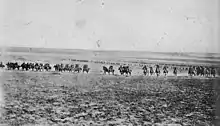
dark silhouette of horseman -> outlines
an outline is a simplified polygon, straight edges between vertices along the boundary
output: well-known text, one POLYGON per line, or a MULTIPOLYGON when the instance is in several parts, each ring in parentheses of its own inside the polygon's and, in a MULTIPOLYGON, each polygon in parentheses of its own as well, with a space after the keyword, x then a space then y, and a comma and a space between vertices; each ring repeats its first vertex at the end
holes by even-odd
POLYGON ((63 67, 64 71, 66 71, 70 72, 71 71, 70 68, 69 64, 65 64, 64 69, 63 67))
POLYGON ((194 75, 195 76, 196 75, 194 67, 190 66, 188 70, 188 75, 193 76, 194 75))
POLYGON ((145 64, 143 68, 142 68, 144 75, 150 74, 149 73, 148 69, 146 65, 145 64))
POLYGON ((204 74, 206 77, 210 76, 211 72, 210 68, 209 67, 205 67, 204 70, 204 74))
POLYGON ((109 75, 111 72, 114 76, 114 71, 115 71, 113 67, 114 66, 109 66, 109 70, 108 68, 109 75))
POLYGON ((153 67, 150 67, 150 75, 152 76, 154 73, 153 67))
POLYGON ((1 61, 0 64, 0 68, 4 68, 5 66, 1 61))
POLYGON ((86 72, 88 73, 90 69, 86 63, 84 66, 83 64, 83 73, 86 72))
POLYGON ((78 73, 83 69, 78 65, 80 64, 75 64, 74 72, 78 72, 78 73))
POLYGON ((30 63, 29 66, 30 64, 30 68, 33 72, 34 71, 35 67, 34 63, 30 63))
POLYGON ((15 69, 19 70, 19 66, 20 67, 17 62, 13 63, 14 62, 8 62, 6 65, 8 70, 15 70, 15 69))
POLYGON ((45 63, 47 64, 44 64, 44 68, 46 71, 50 71, 52 69, 49 63, 45 63))
POLYGON ((165 76, 168 74, 168 66, 165 65, 163 68, 163 72, 165 76))
POLYGON ((35 63, 35 70, 37 71, 41 71, 40 64, 39 63, 35 63))
POLYGON ((155 72, 158 77, 160 74, 160 72, 159 65, 156 65, 156 69, 155 72))
POLYGON ((58 71, 57 64, 56 64, 54 66, 53 64, 53 68, 56 70, 54 71, 58 71))
POLYGON ((107 67, 105 66, 103 66, 103 70, 104 74, 109 73, 109 71, 107 67))
POLYGON ((132 70, 128 67, 130 66, 121 66, 117 69, 120 71, 121 75, 127 74, 125 75, 131 75, 132 70))
POLYGON ((176 77, 177 75, 177 67, 173 67, 173 73, 176 77))
POLYGON ((216 75, 216 71, 214 67, 211 67, 211 76, 215 77, 216 75))

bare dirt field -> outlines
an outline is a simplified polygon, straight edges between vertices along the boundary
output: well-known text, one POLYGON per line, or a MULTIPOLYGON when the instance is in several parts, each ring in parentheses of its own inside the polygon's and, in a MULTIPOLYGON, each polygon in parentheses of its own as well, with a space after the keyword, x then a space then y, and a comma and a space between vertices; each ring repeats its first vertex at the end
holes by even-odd
POLYGON ((23 72, 5 72, 1 78, 5 95, 5 109, 1 123, 12 125, 31 125, 35 124, 42 125, 78 125, 82 124, 89 125, 151 125, 155 124, 160 125, 170 124, 191 125, 211 125, 217 117, 215 115, 217 94, 215 89, 218 79, 189 79, 185 77, 173 78, 163 78, 136 76, 126 77, 104 75, 92 74, 76 74, 64 73, 59 75, 51 73, 23 72))
MULTIPOLYGON (((43 72, 17 71, 7 71, 3 70, 0 78, 3 92, 4 92, 4 102, 2 116, 0 119, 0 124, 12 125, 16 126, 21 125, 29 126, 30 125, 95 125, 144 125, 149 126, 154 125, 163 126, 167 124, 176 124, 176 126, 189 126, 193 125, 204 126, 214 125, 214 120, 219 119, 218 112, 219 86, 220 78, 202 78, 194 77, 190 78, 186 76, 184 70, 178 77, 170 76, 166 77, 162 76, 158 77, 143 76, 140 68, 133 66, 133 75, 128 77, 116 75, 102 75, 101 70, 103 64, 88 63, 92 71, 88 74, 43 72)), ((18 50, 9 52, 4 56, 4 60, 17 60, 26 61, 30 60, 34 61, 38 60, 52 63, 69 62, 68 59, 88 58, 99 60, 110 60, 118 62, 122 60, 130 61, 137 61, 136 58, 123 58, 119 56, 116 58, 112 57, 108 58, 106 53, 100 53, 101 56, 92 57, 90 53, 86 54, 78 51, 74 52, 75 54, 47 53, 40 53, 38 52, 30 53, 18 50)), ((214 65, 219 62, 219 56, 212 56, 214 65)), ((203 60, 205 56, 197 55, 193 57, 196 57, 191 59, 203 60)), ((190 62, 198 63, 191 60, 190 62)), ((165 59, 164 62, 169 60, 165 59)))

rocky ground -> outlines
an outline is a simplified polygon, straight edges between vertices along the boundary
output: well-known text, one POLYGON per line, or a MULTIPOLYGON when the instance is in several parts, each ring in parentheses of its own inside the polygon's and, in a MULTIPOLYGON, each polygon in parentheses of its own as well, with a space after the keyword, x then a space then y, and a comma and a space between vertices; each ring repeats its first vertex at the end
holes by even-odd
POLYGON ((216 86, 220 79, 202 79, 182 77, 177 78, 151 77, 136 76, 130 77, 124 77, 108 75, 88 74, 59 74, 45 73, 23 72, 5 72, 1 77, 4 93, 5 103, 2 107, 3 111, 2 116, 0 120, 2 124, 13 125, 15 126, 20 125, 76 125, 108 125, 112 126, 119 125, 128 125, 135 126, 142 125, 149 126, 153 125, 158 126, 172 125, 179 126, 183 125, 186 126, 196 125, 201 126, 209 126, 214 125, 214 120, 218 118, 215 114, 217 97, 219 96, 216 86))

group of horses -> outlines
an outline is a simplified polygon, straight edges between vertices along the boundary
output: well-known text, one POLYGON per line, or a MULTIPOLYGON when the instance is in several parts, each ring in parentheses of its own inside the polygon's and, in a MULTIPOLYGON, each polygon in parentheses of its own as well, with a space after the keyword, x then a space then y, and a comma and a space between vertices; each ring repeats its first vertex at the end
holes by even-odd
POLYGON ((36 63, 28 62, 24 62, 20 64, 17 62, 7 62, 5 66, 1 61, 0 63, 0 68, 2 68, 6 67, 7 70, 15 70, 32 71, 51 71, 53 67, 54 68, 55 68, 55 71, 60 72, 78 72, 78 73, 82 71, 88 73, 90 69, 87 64, 83 65, 83 68, 80 67, 79 64, 74 64, 76 65, 72 64, 71 65, 67 64, 57 64, 53 65, 53 66, 48 63, 36 63))
MULTIPOLYGON (((47 71, 50 71, 52 68, 49 63, 44 63, 46 64, 40 63, 34 63, 24 62, 20 64, 17 62, 7 62, 6 65, 6 67, 8 70, 21 70, 26 71, 30 70, 35 71, 45 71, 43 70, 47 71)), ((3 68, 5 67, 5 66, 1 61, 0 63, 0 67, 3 68)))
MULTIPOLYGON (((146 75, 151 75, 151 77, 154 73, 158 76, 159 76, 161 72, 160 71, 160 66, 158 65, 157 64, 154 72, 154 70, 152 66, 151 65, 148 69, 146 65, 144 65, 142 69, 145 76, 146 75)), ((163 72, 165 76, 167 75, 169 71, 168 70, 168 66, 164 66, 163 68, 163 72)), ((175 66, 174 68, 174 72, 173 70, 174 75, 177 75, 177 70, 175 66)))
MULTIPOLYGON (((168 65, 163 65, 162 67, 158 64, 154 66, 156 67, 144 65, 142 68, 143 72, 144 75, 153 76, 153 75, 160 76, 162 72, 164 75, 165 76, 167 76, 170 68, 172 70, 172 74, 177 77, 178 71, 180 72, 184 70, 188 70, 188 75, 191 76, 198 76, 215 77, 216 75, 216 69, 214 67, 202 66, 190 66, 184 69, 185 68, 179 68, 175 66, 168 67, 168 65), (162 71, 161 70, 162 68, 162 71)), ((118 69, 121 75, 131 75, 132 71, 130 67, 127 65, 120 65, 118 69)), ((103 68, 104 74, 109 73, 107 74, 111 74, 112 72, 113 76, 115 71, 114 69, 112 65, 108 68, 105 66, 103 66, 103 68)))
POLYGON ((202 66, 190 66, 188 70, 188 74, 191 76, 211 76, 215 77, 216 75, 216 69, 214 67, 202 66))
POLYGON ((84 74, 84 72, 88 73, 90 70, 90 69, 87 64, 84 64, 82 68, 81 68, 79 64, 74 64, 76 65, 72 64, 65 64, 65 65, 61 63, 62 64, 56 64, 54 65, 55 71, 64 72, 77 72, 78 73, 82 71, 84 74))
MULTIPOLYGON (((127 74, 125 75, 131 75, 132 71, 128 65, 126 66, 125 64, 124 66, 120 65, 120 67, 118 69, 121 75, 127 74)), ((111 74, 112 72, 113 76, 115 71, 112 65, 111 66, 110 65, 108 69, 106 66, 103 66, 103 68, 104 74, 108 73, 111 74)))
MULTIPOLYGON (((53 65, 53 66, 48 63, 42 63, 24 62, 20 64, 17 62, 7 62, 6 64, 6 68, 9 70, 17 70, 30 71, 28 70, 35 71, 51 71, 53 67, 57 72, 75 72, 80 73, 82 70, 83 74, 84 72, 89 73, 90 69, 87 64, 84 64, 81 68, 79 64, 57 64, 53 65)), ((143 65, 142 69, 144 75, 149 75, 154 76, 152 75, 160 76, 161 74, 161 70, 162 68, 162 72, 166 77, 169 72, 168 68, 169 69, 171 69, 174 76, 177 76, 178 71, 182 72, 181 71, 183 70, 182 67, 170 66, 169 68, 168 65, 163 65, 161 66, 157 64, 154 66, 156 67, 143 65)), ((184 69, 184 70, 188 70, 188 75, 191 76, 198 76, 215 77, 216 75, 216 70, 214 67, 210 66, 189 66, 184 69)), ((120 65, 118 68, 119 73, 122 75, 131 75, 132 71, 132 70, 129 65, 127 65, 123 64, 125 65, 120 65)), ((115 71, 113 65, 109 66, 110 67, 103 66, 103 70, 104 74, 108 73, 109 74, 115 74, 115 71)), ((0 64, 0 68, 4 68, 5 66, 1 61, 0 64)))

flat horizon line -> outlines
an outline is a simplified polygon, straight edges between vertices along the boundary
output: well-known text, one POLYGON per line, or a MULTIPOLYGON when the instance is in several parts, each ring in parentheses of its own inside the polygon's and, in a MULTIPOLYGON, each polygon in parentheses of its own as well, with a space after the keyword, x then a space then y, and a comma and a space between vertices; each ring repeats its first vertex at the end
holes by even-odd
POLYGON ((1 50, 3 48, 27 48, 31 49, 29 48, 34 49, 48 49, 63 50, 75 50, 90 51, 105 52, 138 52, 153 53, 157 53, 166 54, 164 53, 171 54, 219 54, 220 56, 220 53, 206 52, 168 52, 162 51, 164 52, 149 51, 145 50, 147 51, 141 50, 125 50, 109 49, 82 49, 66 48, 61 48, 45 47, 47 48, 43 47, 38 47, 22 46, 0 46, 1 50))

